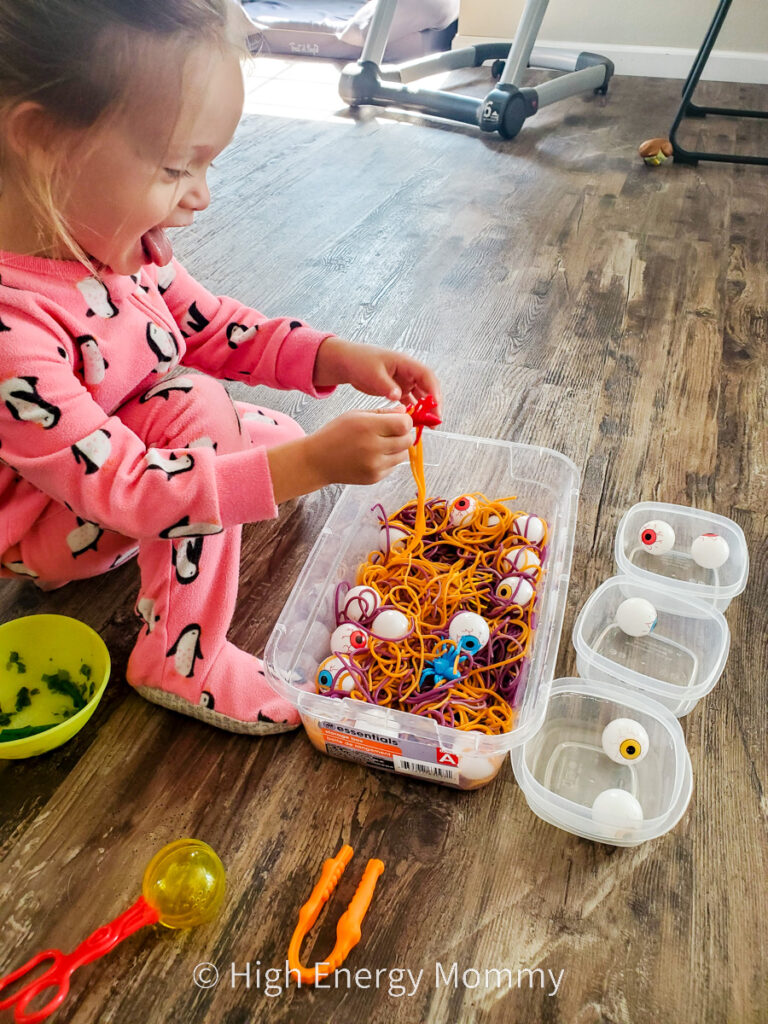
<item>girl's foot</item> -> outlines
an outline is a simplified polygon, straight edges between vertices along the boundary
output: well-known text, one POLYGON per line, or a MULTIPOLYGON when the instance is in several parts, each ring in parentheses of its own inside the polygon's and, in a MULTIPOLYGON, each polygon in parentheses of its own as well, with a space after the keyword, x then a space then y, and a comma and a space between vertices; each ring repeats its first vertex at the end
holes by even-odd
POLYGON ((126 675, 129 683, 146 699, 162 706, 199 719, 219 728, 236 733, 259 735, 284 732, 296 728, 301 721, 296 709, 273 690, 268 683, 260 660, 226 641, 209 665, 205 666, 205 654, 199 650, 199 637, 180 637, 169 651, 160 650, 157 642, 160 638, 142 631, 129 659, 126 675), (160 680, 153 680, 159 666, 164 666, 160 680))

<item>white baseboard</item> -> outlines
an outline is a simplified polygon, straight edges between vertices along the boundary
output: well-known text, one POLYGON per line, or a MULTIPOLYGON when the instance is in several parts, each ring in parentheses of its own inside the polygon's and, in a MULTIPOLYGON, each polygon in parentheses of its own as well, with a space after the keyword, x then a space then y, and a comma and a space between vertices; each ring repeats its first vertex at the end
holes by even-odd
MULTIPOLYGON (((614 61, 616 74, 633 76, 662 77, 680 79, 686 78, 696 55, 696 50, 684 48, 641 46, 601 43, 552 41, 542 39, 537 41, 538 45, 555 49, 580 52, 584 50, 598 53, 614 61)), ((711 54, 701 80, 761 84, 768 84, 768 54, 757 52, 741 52, 715 49, 711 54)), ((497 42, 497 38, 456 35, 452 44, 453 49, 480 43, 497 42)))

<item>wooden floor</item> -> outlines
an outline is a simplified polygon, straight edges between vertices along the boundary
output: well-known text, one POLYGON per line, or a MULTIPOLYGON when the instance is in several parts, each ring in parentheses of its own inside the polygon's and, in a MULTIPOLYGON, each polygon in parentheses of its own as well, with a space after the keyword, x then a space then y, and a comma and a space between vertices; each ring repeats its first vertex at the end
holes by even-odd
MULTIPOLYGON (((467 794, 372 771, 318 754, 301 732, 259 741, 222 733, 146 703, 126 686, 123 669, 139 625, 132 612, 136 566, 50 594, 3 581, 0 617, 47 611, 75 615, 102 632, 114 659, 113 681, 89 726, 59 751, 28 762, 0 762, 0 973, 50 945, 68 949, 137 898, 144 864, 163 843, 190 833, 210 841, 228 868, 229 896, 218 921, 191 933, 147 929, 76 975, 58 1024, 313 1022, 393 1024, 754 1023, 768 1019, 766 765, 768 431, 765 426, 768 331, 768 182, 764 168, 712 164, 647 169, 636 157, 636 144, 669 128, 681 83, 619 77, 606 100, 579 97, 543 110, 511 144, 459 127, 368 110, 353 120, 338 104, 333 66, 261 59, 252 67, 247 110, 234 143, 212 171, 214 202, 195 227, 176 236, 177 253, 200 279, 273 315, 292 314, 345 336, 420 353, 442 377, 448 430, 551 446, 571 456, 583 474, 574 562, 557 673, 576 672, 570 636, 575 614, 593 588, 613 571, 612 541, 622 512, 644 498, 694 505, 733 517, 744 529, 752 558, 749 586, 727 612, 733 643, 725 674, 713 692, 682 722, 696 780, 688 813, 669 835, 631 850, 587 842, 547 825, 530 812, 507 763, 493 784, 467 794), (368 857, 379 856, 387 867, 349 967, 387 970, 376 986, 266 993, 263 969, 283 966, 291 931, 323 863, 344 841, 357 851, 315 942, 318 959, 332 947, 339 906, 347 906, 368 857), (212 989, 195 987, 192 968, 203 961, 217 965, 222 980, 212 989), (395 970, 424 971, 416 992, 406 974, 399 990, 395 970)), ((279 521, 246 527, 240 596, 231 638, 259 653, 338 491, 331 489, 285 508, 279 521)), ((291 393, 249 393, 297 417, 308 431, 363 399, 346 389, 321 404, 291 393)), ((711 120, 688 127, 688 140, 768 153, 765 125, 711 120)), ((768 108, 768 88, 717 85, 705 93, 720 104, 768 108)), ((456 74, 482 94, 488 70, 456 74)))

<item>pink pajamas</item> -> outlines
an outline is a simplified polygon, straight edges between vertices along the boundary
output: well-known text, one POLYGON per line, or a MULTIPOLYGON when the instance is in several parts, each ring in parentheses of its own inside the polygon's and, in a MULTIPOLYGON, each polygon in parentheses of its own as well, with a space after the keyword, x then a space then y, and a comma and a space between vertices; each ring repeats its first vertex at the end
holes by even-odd
POLYGON ((138 553, 142 585, 135 608, 144 621, 128 665, 127 678, 146 698, 238 732, 278 731, 297 721, 296 713, 267 687, 258 660, 225 641, 236 601, 242 522, 276 516, 266 449, 301 436, 301 428, 287 416, 232 401, 223 386, 209 374, 279 387, 297 387, 315 396, 312 374, 317 349, 327 335, 285 318, 269 321, 256 311, 204 291, 176 262, 166 268, 143 268, 138 281, 106 272, 99 282, 76 263, 0 256, 0 576, 31 577, 43 590, 107 571, 138 553))

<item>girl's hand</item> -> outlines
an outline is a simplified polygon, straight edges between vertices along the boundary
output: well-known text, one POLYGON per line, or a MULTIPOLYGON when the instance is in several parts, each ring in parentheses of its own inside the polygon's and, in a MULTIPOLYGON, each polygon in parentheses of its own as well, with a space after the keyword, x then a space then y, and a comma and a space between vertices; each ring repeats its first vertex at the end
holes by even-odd
POLYGON ((413 422, 401 406, 392 410, 367 411, 359 410, 346 413, 333 420, 312 435, 271 448, 267 452, 276 504, 334 483, 372 484, 386 476, 399 464, 407 461, 407 450, 413 443, 413 422))
POLYGON ((315 387, 328 387, 343 383, 349 383, 362 393, 379 396, 409 405, 430 393, 435 397, 440 415, 441 395, 440 386, 433 372, 417 360, 403 353, 365 344, 353 343, 334 337, 325 340, 318 349, 314 374, 315 387))

